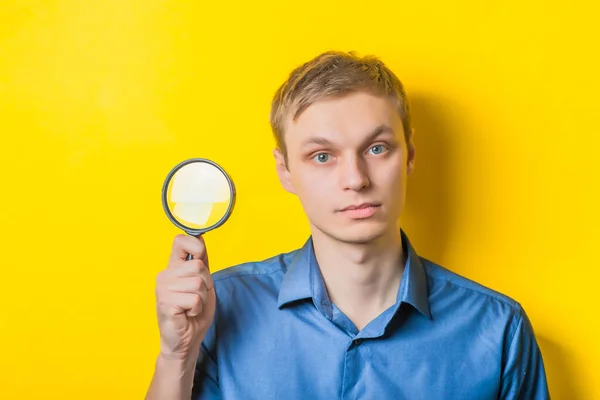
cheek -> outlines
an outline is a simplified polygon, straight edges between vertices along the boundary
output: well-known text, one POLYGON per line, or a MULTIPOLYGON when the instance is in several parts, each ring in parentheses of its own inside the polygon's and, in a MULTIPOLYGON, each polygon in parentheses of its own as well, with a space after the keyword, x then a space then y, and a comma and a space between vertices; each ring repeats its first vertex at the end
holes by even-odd
POLYGON ((294 186, 297 190, 298 195, 305 203, 321 203, 326 200, 332 198, 332 193, 331 193, 333 185, 329 182, 327 180, 323 173, 316 170, 305 170, 300 174, 296 175, 294 181, 294 186))
POLYGON ((392 189, 387 193, 391 197, 396 197, 401 194, 405 190, 406 174, 407 170, 405 166, 398 164, 395 168, 391 169, 389 173, 382 176, 381 187, 386 187, 392 189))

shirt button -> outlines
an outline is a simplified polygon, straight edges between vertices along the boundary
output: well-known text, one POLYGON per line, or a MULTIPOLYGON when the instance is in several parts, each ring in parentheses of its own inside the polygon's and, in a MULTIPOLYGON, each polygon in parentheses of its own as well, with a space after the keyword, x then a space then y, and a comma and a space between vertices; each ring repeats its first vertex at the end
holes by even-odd
POLYGON ((362 339, 357 339, 354 341, 357 346, 361 344, 362 343, 362 339))

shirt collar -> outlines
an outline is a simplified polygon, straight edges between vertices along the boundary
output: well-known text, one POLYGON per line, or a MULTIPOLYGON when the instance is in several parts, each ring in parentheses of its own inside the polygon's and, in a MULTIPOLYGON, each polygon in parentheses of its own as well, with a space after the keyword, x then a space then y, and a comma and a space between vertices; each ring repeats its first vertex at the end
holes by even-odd
POLYGON ((278 306, 279 308, 293 302, 305 299, 312 298, 311 281, 310 277, 312 260, 315 258, 311 235, 305 243, 303 247, 297 250, 285 274, 279 291, 278 306))
POLYGON ((403 274, 398 296, 400 301, 406 303, 410 304, 421 313, 431 319, 429 303, 428 285, 426 272, 421 257, 417 254, 404 231, 401 232, 403 247, 408 256, 403 274))
MULTIPOLYGON (((279 291, 278 306, 281 308, 293 302, 311 298, 318 309, 323 307, 326 314, 331 314, 331 305, 327 306, 328 299, 325 290, 325 286, 316 260, 311 236, 305 243, 303 247, 297 250, 285 274, 279 291)), ((408 254, 397 299, 397 303, 408 303, 424 315, 431 319, 428 297, 428 287, 426 273, 421 259, 416 253, 405 232, 401 230, 402 241, 404 250, 408 254)))

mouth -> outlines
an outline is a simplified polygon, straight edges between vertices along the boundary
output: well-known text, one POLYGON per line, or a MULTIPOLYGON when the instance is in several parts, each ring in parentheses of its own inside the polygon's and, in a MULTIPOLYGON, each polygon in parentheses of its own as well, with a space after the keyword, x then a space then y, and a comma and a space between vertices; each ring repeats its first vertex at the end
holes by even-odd
POLYGON ((340 212, 354 219, 361 219, 368 218, 372 216, 377 212, 381 205, 376 203, 362 203, 364 204, 352 205, 340 210, 340 212))

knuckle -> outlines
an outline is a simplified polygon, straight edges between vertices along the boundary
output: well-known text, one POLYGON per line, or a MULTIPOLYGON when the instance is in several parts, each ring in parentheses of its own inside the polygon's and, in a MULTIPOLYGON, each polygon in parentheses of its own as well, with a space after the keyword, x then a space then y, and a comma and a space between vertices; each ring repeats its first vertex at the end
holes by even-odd
POLYGON ((173 243, 174 247, 183 247, 184 241, 185 243, 186 238, 184 234, 177 234, 174 238, 173 243))
POLYGON ((196 307, 200 306, 202 303, 201 297, 197 294, 194 294, 193 302, 193 306, 196 307))
POLYGON ((200 291, 202 287, 203 282, 202 278, 198 277, 194 277, 193 280, 193 287, 194 291, 200 291))
POLYGON ((198 273, 202 272, 202 271, 205 267, 203 261, 199 259, 192 259, 194 260, 189 260, 191 261, 195 271, 198 273))

